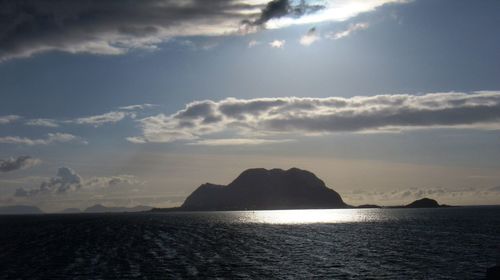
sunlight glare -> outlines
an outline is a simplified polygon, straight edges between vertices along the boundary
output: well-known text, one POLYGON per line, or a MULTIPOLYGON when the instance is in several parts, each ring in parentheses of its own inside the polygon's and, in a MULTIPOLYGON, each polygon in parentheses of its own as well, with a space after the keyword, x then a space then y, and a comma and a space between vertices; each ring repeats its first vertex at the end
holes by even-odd
POLYGON ((309 209, 305 210, 277 210, 255 211, 247 211, 241 212, 240 222, 251 223, 283 224, 301 224, 324 223, 338 223, 361 222, 377 221, 382 219, 379 209, 309 209))

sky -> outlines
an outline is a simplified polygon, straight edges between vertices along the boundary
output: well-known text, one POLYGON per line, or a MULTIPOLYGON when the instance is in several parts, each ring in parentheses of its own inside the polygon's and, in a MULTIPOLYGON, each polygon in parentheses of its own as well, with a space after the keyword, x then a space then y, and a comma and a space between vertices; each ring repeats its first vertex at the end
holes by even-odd
POLYGON ((177 206, 202 183, 228 184, 246 168, 303 168, 314 173, 352 205, 371 203, 386 205, 405 204, 422 197, 430 197, 447 204, 470 205, 500 204, 500 49, 498 1, 433 0, 243 1, 235 0, 65 1, 0 1, 0 201, 0 205, 35 205, 50 213, 73 207, 83 208, 99 203, 109 206, 148 205, 158 207, 177 206))

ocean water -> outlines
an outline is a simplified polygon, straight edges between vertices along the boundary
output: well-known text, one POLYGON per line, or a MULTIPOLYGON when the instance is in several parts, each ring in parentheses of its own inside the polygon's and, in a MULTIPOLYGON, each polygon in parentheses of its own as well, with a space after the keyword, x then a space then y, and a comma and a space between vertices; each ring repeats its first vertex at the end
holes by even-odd
POLYGON ((488 267, 493 266, 498 258, 500 242, 500 207, 459 207, 434 209, 372 209, 314 210, 169 213, 89 214, 22 216, 0 216, 0 279, 129 279, 225 278, 238 279, 309 279, 314 278, 337 279, 482 279, 488 267))

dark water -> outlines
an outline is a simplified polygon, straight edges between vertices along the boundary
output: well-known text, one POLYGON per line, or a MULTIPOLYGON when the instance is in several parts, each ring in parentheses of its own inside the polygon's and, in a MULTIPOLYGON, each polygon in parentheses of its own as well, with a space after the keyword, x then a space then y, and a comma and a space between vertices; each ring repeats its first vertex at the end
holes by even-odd
POLYGON ((0 278, 5 279, 122 279, 131 278, 154 279, 190 278, 268 278, 295 279, 299 278, 360 279, 480 279, 484 277, 486 268, 495 264, 500 243, 500 207, 465 207, 440 209, 382 209, 236 212, 174 213, 13 216, 0 217, 0 278))

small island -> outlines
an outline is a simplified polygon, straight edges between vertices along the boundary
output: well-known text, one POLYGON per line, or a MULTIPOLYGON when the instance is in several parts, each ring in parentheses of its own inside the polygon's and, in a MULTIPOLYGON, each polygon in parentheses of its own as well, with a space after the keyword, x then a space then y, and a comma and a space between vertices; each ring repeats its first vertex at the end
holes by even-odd
POLYGON ((418 200, 417 200, 405 206, 405 208, 436 208, 441 207, 437 201, 433 199, 427 198, 423 198, 418 200))

